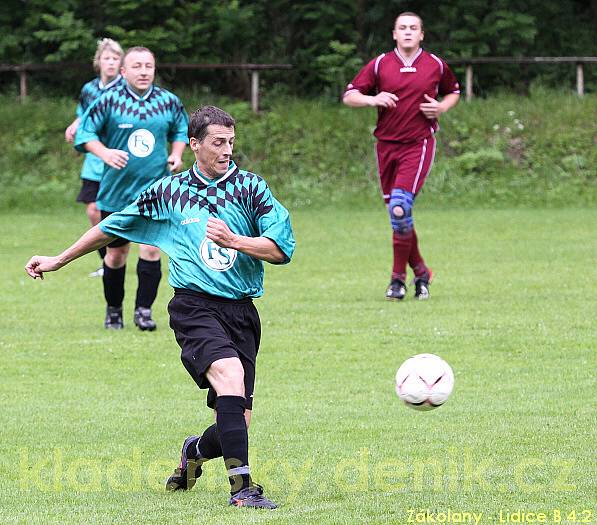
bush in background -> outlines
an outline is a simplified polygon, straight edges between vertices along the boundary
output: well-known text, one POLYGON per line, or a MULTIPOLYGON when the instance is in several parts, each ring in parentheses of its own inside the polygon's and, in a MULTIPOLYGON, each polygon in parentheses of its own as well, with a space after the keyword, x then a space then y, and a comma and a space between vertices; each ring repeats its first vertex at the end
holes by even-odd
MULTIPOLYGON (((591 116, 597 114, 597 95, 588 95, 583 98, 538 88, 527 98, 505 94, 461 104, 442 117, 435 165, 419 199, 419 206, 592 206, 596 202, 597 124, 591 116)), ((235 158, 242 167, 263 175, 283 202, 292 207, 336 205, 366 206, 380 202, 372 133, 376 117, 375 110, 348 108, 327 98, 308 100, 289 98, 264 99, 264 109, 260 115, 253 115, 248 104, 230 99, 211 99, 196 93, 181 94, 188 111, 206 103, 215 103, 230 112, 238 121, 235 158)), ((3 152, 0 162, 0 210, 17 209, 38 210, 73 205, 80 184, 78 179, 82 158, 64 139, 64 129, 72 120, 76 101, 65 99, 36 99, 20 105, 14 98, 0 97, 0 146, 3 152)), ((190 165, 193 159, 187 148, 185 164, 190 165)))

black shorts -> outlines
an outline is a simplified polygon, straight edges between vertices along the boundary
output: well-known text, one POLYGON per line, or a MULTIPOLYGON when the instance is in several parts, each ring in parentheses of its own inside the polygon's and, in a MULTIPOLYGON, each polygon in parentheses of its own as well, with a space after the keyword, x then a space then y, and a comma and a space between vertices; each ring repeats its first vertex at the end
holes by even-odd
POLYGON ((255 365, 261 337, 261 326, 258 313, 250 298, 238 300, 222 298, 183 289, 175 289, 175 294, 168 306, 170 317, 170 326, 174 331, 176 339, 181 349, 181 361, 200 389, 208 388, 207 406, 215 408, 217 394, 210 384, 206 376, 206 372, 213 362, 224 358, 239 357, 244 370, 246 409, 252 409, 255 375, 255 365))
POLYGON ((77 202, 81 202, 87 204, 95 202, 96 200, 99 188, 99 182, 85 179, 81 179, 82 183, 81 189, 76 199, 77 202))
MULTIPOLYGON (((116 237, 114 238, 116 239, 106 246, 110 248, 115 248, 124 246, 130 242, 126 239, 120 237, 116 237)), ((104 219, 113 213, 114 212, 108 212, 101 210, 100 211, 102 220, 104 219)))

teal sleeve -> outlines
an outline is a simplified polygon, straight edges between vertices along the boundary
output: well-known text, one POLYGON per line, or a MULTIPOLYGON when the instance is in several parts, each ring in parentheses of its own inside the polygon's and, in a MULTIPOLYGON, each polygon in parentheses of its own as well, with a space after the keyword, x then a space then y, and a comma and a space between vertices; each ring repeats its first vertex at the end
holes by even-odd
POLYGON ((181 102, 177 98, 177 109, 175 113, 174 118, 170 125, 168 133, 168 140, 170 143, 175 142, 182 142, 189 143, 188 134, 188 127, 189 121, 188 116, 181 102))
POLYGON ((174 243, 171 233, 170 213, 168 208, 158 207, 157 204, 159 199, 156 195, 156 190, 163 180, 159 180, 141 194, 137 200, 119 212, 113 213, 99 223, 99 228, 107 235, 123 238, 135 243, 146 244, 158 247, 168 254, 172 253, 174 243))
POLYGON ((89 141, 100 140, 99 135, 102 128, 106 120, 106 106, 98 105, 99 101, 104 97, 100 97, 93 103, 89 106, 83 115, 75 136, 74 145, 75 149, 83 153, 87 152, 84 146, 89 141))
POLYGON ((266 187, 261 202, 255 211, 257 218, 256 222, 260 236, 268 238, 275 242, 285 256, 285 260, 280 264, 287 264, 291 259, 293 255, 296 243, 292 229, 289 212, 272 194, 268 187, 266 187))
POLYGON ((76 116, 80 118, 83 116, 84 112, 83 108, 81 104, 82 103, 79 103, 76 108, 76 116))

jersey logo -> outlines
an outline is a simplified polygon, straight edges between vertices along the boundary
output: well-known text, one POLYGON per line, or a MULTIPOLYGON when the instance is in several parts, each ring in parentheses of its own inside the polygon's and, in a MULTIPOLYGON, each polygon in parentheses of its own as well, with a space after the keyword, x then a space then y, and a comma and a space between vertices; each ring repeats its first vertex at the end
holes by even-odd
POLYGON ((133 124, 127 123, 122 123, 118 125, 118 128, 123 129, 128 129, 133 127, 133 124))
POLYGON ((183 225, 185 225, 193 223, 198 223, 202 220, 201 219, 196 217, 192 217, 190 218, 189 218, 182 220, 180 224, 183 225))
POLYGON ((147 157, 153 152, 155 144, 155 137, 148 129, 136 129, 129 137, 127 145, 130 152, 135 156, 141 158, 147 157))
POLYGON ((416 67, 408 66, 406 67, 402 67, 400 68, 400 72, 411 73, 413 73, 417 71, 416 67))
POLYGON ((221 272, 230 269, 233 265, 237 256, 237 251, 233 249, 221 247, 214 242, 206 238, 205 237, 200 246, 200 255, 202 260, 210 269, 221 272))

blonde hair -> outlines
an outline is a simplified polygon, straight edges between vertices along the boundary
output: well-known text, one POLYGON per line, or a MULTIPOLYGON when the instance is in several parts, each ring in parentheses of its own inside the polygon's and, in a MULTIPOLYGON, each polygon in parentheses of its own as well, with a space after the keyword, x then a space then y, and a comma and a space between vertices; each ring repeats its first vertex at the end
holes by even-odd
POLYGON ((93 60, 93 67, 99 74, 100 68, 99 62, 101 54, 105 51, 110 51, 118 55, 122 58, 124 54, 124 52, 122 48, 118 42, 112 39, 108 38, 103 38, 99 40, 98 39, 96 51, 93 60))

